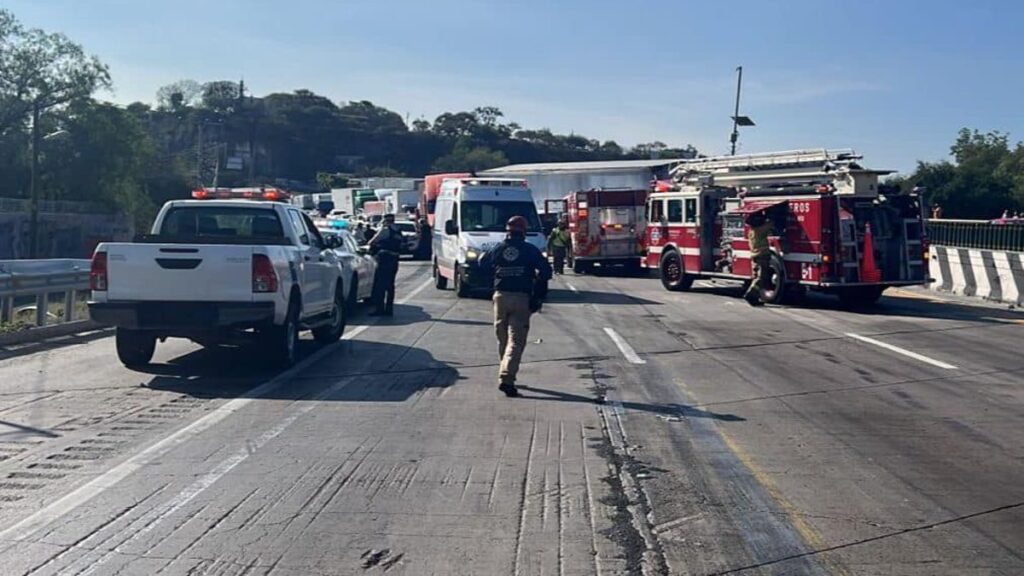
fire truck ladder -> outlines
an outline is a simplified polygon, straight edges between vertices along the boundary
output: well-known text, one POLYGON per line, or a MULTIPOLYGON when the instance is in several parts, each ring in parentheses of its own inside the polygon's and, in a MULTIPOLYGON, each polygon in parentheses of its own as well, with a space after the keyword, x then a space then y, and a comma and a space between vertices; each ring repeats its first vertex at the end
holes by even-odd
POLYGON ((739 187, 809 185, 832 182, 840 173, 852 168, 857 168, 856 161, 862 158, 851 149, 802 150, 687 160, 672 169, 672 177, 678 182, 698 183, 709 185, 739 187))

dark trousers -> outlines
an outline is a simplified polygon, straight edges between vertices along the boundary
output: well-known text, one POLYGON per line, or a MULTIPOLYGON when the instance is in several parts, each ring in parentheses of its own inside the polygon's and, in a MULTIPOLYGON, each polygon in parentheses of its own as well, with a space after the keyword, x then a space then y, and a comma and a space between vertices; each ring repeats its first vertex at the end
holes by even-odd
POLYGON ((554 262, 553 268, 555 273, 563 275, 564 271, 567 253, 567 248, 565 247, 554 246, 552 250, 554 262))
POLYGON ((372 298, 378 312, 391 312, 393 308, 396 278, 399 267, 399 255, 389 252, 381 252, 376 256, 377 266, 374 278, 372 298))

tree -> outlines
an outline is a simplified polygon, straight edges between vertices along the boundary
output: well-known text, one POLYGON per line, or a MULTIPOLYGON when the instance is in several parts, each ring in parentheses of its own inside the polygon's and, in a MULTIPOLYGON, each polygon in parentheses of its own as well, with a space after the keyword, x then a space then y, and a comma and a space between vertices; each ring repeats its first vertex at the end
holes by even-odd
POLYGON ((184 79, 164 86, 158 89, 156 96, 158 107, 165 110, 177 110, 183 107, 193 107, 200 103, 204 92, 203 86, 194 80, 184 79))
POLYGON ((234 111, 241 97, 240 86, 237 82, 220 80, 206 83, 202 85, 202 105, 206 108, 213 111, 223 113, 229 113, 234 111))
POLYGON ((412 122, 412 128, 414 132, 421 133, 425 133, 431 131, 431 126, 430 122, 422 119, 417 119, 412 122))
POLYGON ((37 115, 89 96, 99 89, 111 86, 108 68, 95 57, 86 55, 82 47, 61 34, 49 33, 39 29, 24 29, 9 11, 0 9, 0 133, 22 123, 34 109, 37 115))
POLYGON ((505 165, 509 163, 507 158, 503 152, 492 150, 486 147, 480 146, 473 147, 467 140, 463 139, 457 143, 452 152, 438 159, 434 164, 432 170, 439 172, 480 171, 505 165))

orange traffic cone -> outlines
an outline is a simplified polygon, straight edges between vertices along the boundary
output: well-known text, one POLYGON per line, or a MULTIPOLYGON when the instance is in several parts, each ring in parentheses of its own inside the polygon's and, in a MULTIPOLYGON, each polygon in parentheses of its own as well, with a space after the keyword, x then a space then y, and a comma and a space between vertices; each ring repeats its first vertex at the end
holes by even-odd
POLYGON ((867 223, 865 228, 863 248, 863 256, 861 270, 861 282, 880 282, 882 274, 875 262, 873 243, 873 237, 870 223, 867 223))

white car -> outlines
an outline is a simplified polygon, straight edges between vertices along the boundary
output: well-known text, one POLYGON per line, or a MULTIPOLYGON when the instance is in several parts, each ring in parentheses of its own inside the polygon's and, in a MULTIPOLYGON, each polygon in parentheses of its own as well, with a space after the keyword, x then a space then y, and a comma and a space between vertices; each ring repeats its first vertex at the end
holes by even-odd
POLYGON ((415 253, 419 242, 417 229, 415 222, 398 220, 394 223, 401 231, 404 243, 403 248, 403 252, 410 254, 415 253))
POLYGON ((373 280, 376 272, 376 261, 358 246, 351 232, 342 228, 320 228, 320 232, 331 244, 335 246, 334 251, 338 258, 338 262, 342 269, 342 276, 345 286, 346 301, 350 312, 355 309, 358 302, 368 300, 372 295, 373 280))
POLYGON ((299 330, 312 330, 315 340, 326 343, 340 339, 346 324, 346 301, 338 256, 307 216, 297 207, 282 202, 288 195, 274 189, 203 189, 193 192, 194 200, 171 201, 162 206, 149 235, 130 243, 100 243, 94 253, 90 277, 91 290, 90 315, 94 321, 116 327, 115 344, 120 361, 131 368, 150 363, 157 341, 172 337, 188 338, 204 346, 248 340, 255 336, 276 363, 287 366, 296 362, 299 330))

